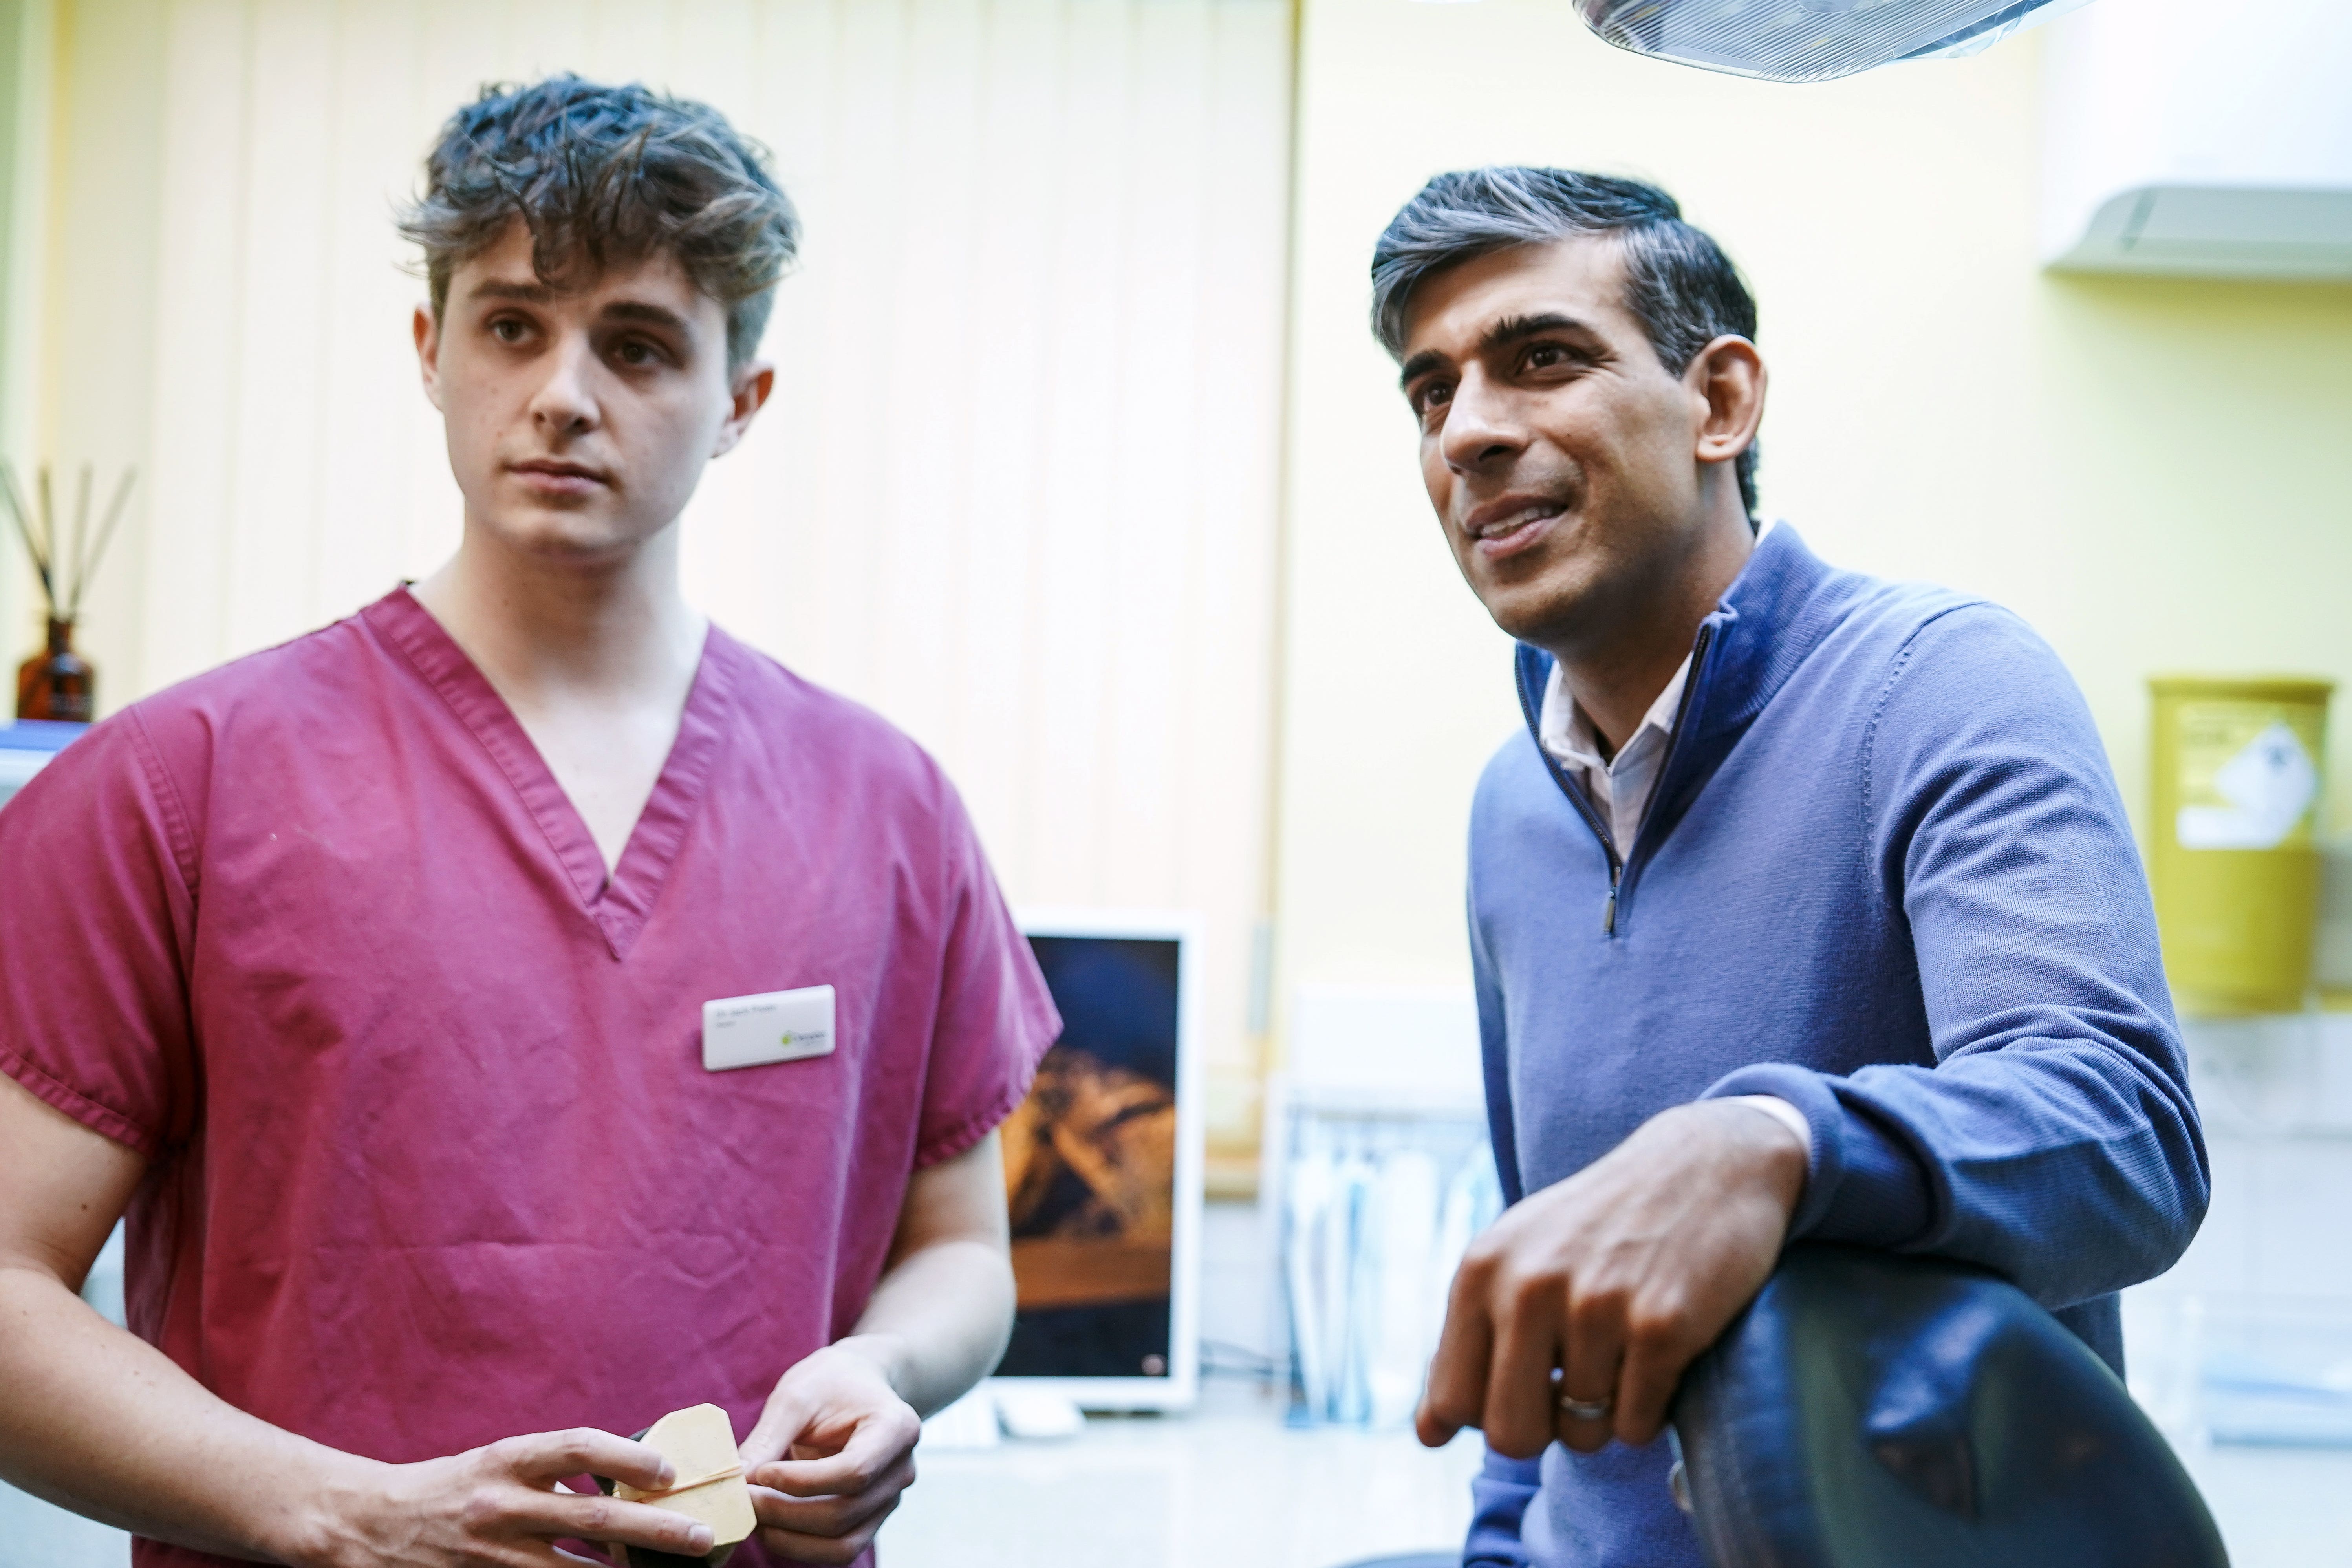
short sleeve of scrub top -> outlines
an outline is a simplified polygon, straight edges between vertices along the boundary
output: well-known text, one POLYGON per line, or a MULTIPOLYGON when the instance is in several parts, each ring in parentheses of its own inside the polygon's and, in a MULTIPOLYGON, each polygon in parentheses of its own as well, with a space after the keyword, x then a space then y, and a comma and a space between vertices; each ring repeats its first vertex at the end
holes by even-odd
POLYGON ((0 814, 0 1067, 37 1097, 92 1129, 152 1159, 186 1132, 194 1100, 194 1060, 181 963, 194 935, 193 858, 188 835, 135 710, 100 725, 56 756, 0 814))

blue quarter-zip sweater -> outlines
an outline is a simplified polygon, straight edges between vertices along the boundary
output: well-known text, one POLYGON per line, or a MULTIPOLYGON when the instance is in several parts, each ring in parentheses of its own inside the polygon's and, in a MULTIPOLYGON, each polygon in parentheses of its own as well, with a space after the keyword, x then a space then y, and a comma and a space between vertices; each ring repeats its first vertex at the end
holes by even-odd
MULTIPOLYGON (((2207 1163, 2139 860, 2098 736, 2077 690, 2053 653, 2013 615, 1983 601, 1826 568, 1784 523, 1768 532, 1699 634, 1667 757, 1634 843, 1617 847, 1577 783, 1543 753, 1534 733, 1550 660, 1521 647, 1516 668, 1528 726, 1491 760, 1475 795, 1470 842, 1469 915, 1494 1147, 1510 1201, 1574 1174, 1663 1109, 1709 1096, 1772 1093, 1805 1112, 1814 1152, 1791 1235, 1940 1255, 1990 1266, 2022 1287, 2120 1369, 2116 1289, 2167 1268, 2189 1241, 2208 1203, 2207 1163)), ((1670 1499, 1663 1442, 1581 1457, 1556 1444, 1538 1462, 1488 1458, 1466 1559, 1553 1568, 1701 1568, 1697 1539, 1670 1499)))

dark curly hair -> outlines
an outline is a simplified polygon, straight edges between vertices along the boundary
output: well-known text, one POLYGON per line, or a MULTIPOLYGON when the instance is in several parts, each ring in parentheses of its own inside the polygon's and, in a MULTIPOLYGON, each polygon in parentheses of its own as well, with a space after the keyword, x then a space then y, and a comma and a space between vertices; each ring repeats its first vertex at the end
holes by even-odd
POLYGON ((551 289, 592 279, 610 264, 639 262, 663 249, 674 254, 697 288, 726 307, 729 364, 738 368, 755 353, 772 306, 774 287, 796 257, 800 229, 794 208, 769 171, 766 153, 708 106, 634 85, 606 87, 566 72, 531 85, 493 84, 450 118, 427 159, 425 191, 400 215, 400 233, 422 247, 435 317, 441 315, 453 270, 493 245, 519 217, 532 235, 534 271, 551 289))
MULTIPOLYGON (((1588 236, 1614 235, 1624 258, 1626 300, 1667 372, 1679 377, 1707 342, 1726 334, 1755 339, 1758 320, 1755 301, 1737 268, 1712 237, 1685 221, 1675 198, 1660 188, 1640 181, 1552 168, 1497 166, 1437 175, 1398 212, 1376 244, 1371 268, 1373 333, 1392 356, 1401 356, 1412 293, 1429 276, 1501 248, 1588 236)), ((1744 505, 1752 518, 1756 511, 1759 447, 1753 442, 1734 466, 1744 505)))

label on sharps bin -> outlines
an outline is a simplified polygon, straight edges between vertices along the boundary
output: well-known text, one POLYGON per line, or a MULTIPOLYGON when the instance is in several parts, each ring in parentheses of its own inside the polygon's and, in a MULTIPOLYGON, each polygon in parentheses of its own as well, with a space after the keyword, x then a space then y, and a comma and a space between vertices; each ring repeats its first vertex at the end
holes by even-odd
POLYGON ((703 1008, 702 1061, 707 1070, 716 1071, 830 1055, 835 1049, 834 986, 817 986, 705 1002, 703 1008))
POLYGON ((2177 840, 2182 849, 2268 849, 2307 846, 2312 840, 2312 809, 2318 794, 2320 775, 2313 752, 2316 738, 2300 733, 2289 710, 2266 703, 2218 701, 2183 704, 2179 716, 2179 805, 2176 821, 2177 840))

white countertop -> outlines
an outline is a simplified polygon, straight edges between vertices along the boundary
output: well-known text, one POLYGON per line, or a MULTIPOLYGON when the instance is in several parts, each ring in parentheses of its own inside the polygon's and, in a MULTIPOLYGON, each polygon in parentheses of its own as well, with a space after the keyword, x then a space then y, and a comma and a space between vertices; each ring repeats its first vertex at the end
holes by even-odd
MULTIPOLYGON (((1285 1428, 1281 1402, 1246 1383, 1212 1379, 1195 1413, 1162 1417, 1092 1417, 1083 1436, 1060 1443, 1012 1442, 990 1450, 918 1453, 921 1479, 880 1536, 882 1568, 1333 1568, 1377 1555, 1458 1548, 1468 1516, 1468 1483, 1480 1457, 1475 1434, 1437 1453, 1421 1448, 1409 1433, 1285 1428)), ((2352 1451, 2219 1447, 2185 1456, 2229 1542, 2233 1568, 2352 1568, 2352 1451)))
POLYGON ((1439 1452, 1423 1449, 1408 1432, 1287 1429, 1282 1423, 1283 1402, 1248 1382, 1218 1378, 1205 1382, 1201 1406, 1188 1415, 1091 1417, 1083 1436, 1059 1442, 1008 1442, 995 1449, 918 1454, 919 1480, 879 1537, 884 1568, 1320 1568, 1418 1550, 1457 1550, 1469 1516, 1468 1485, 1482 1454, 1474 1433, 1439 1452))

